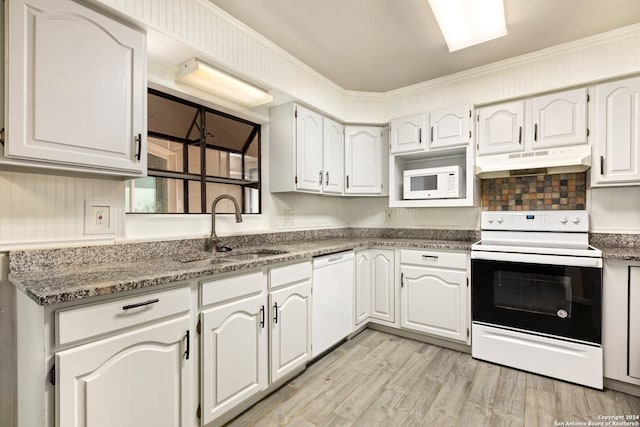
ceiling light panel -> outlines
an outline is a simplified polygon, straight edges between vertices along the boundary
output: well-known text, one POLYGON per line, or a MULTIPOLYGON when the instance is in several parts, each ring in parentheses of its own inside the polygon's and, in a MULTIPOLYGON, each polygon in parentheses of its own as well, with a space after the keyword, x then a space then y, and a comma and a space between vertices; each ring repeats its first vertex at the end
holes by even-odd
POLYGON ((503 0, 428 0, 447 44, 451 52, 507 35, 503 0))

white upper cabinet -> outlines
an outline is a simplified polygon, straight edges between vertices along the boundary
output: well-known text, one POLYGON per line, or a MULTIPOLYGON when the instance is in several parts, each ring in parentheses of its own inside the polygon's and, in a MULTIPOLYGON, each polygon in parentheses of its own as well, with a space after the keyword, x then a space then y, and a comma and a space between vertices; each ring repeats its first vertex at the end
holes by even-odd
POLYGON ((297 166, 296 170, 297 184, 297 189, 303 190, 320 192, 322 190, 323 176, 323 117, 319 114, 298 105, 296 112, 296 130, 297 166))
POLYGON ((429 139, 429 148, 434 149, 468 144, 471 139, 470 123, 472 112, 471 108, 467 106, 460 106, 462 107, 451 108, 435 111, 429 113, 430 132, 429 139))
POLYGON ((532 101, 533 123, 533 135, 532 148, 537 149, 586 143, 586 111, 587 95, 586 88, 574 90, 542 96, 534 97, 532 101))
POLYGON ((146 38, 144 34, 70 0, 15 0, 7 3, 7 97, 6 125, 5 162, 44 167, 50 167, 131 176, 146 175, 146 38))
POLYGON ((522 151, 524 148, 524 127, 525 105, 524 101, 517 101, 484 107, 478 109, 478 154, 497 154, 501 153, 522 151))
POLYGON ((597 85, 595 94, 596 98, 595 139, 593 150, 594 161, 591 173, 591 185, 628 185, 634 183, 640 183, 640 77, 597 85))
POLYGON ((478 155, 512 153, 542 149, 553 147, 583 144, 587 142, 586 128, 587 98, 587 92, 585 88, 557 93, 478 108, 478 155))
POLYGON ((383 143, 384 129, 380 127, 369 127, 347 126, 345 142, 345 194, 368 194, 383 195, 383 179, 386 168, 386 155, 383 154, 386 144, 383 143))
POLYGON ((421 151, 426 149, 426 114, 418 114, 410 116, 391 120, 390 126, 391 154, 410 152, 421 151))
POLYGON ((344 189, 344 126, 324 116, 323 121, 323 165, 324 174, 322 188, 323 193, 343 194, 344 189))

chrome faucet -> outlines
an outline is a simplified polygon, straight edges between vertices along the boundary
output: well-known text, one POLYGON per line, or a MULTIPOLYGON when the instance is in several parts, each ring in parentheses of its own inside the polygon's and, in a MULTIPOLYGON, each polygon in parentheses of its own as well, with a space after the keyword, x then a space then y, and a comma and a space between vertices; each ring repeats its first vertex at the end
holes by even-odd
POLYGON ((211 234, 205 246, 205 250, 216 252, 222 252, 230 250, 229 248, 223 248, 219 246, 219 240, 217 237, 215 230, 215 224, 216 206, 220 200, 225 199, 229 199, 234 203, 235 209, 235 219, 237 224, 243 221, 241 214, 240 208, 238 202, 234 197, 225 194, 220 196, 216 197, 212 203, 211 210, 211 234))

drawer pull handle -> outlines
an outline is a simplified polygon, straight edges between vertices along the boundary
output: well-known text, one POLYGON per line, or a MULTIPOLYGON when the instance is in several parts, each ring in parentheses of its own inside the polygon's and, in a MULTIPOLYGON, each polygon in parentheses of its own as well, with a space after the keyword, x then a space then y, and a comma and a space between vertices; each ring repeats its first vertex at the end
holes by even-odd
POLYGON ((138 303, 123 306, 122 309, 125 310, 141 307, 160 302, 158 298, 154 299, 138 303))
POLYGON ((430 255, 422 255, 422 258, 437 260, 439 258, 438 256, 430 255))
POLYGON ((260 310, 261 316, 260 325, 264 330, 265 322, 265 307, 266 306, 262 305, 260 310))

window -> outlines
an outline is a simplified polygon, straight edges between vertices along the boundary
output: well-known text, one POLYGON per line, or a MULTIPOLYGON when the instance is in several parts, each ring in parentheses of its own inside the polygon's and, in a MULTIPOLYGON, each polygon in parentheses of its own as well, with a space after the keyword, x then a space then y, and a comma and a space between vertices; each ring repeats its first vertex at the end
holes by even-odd
MULTIPOLYGON (((260 154, 260 125, 171 96, 149 88, 148 97, 148 176, 128 181, 126 207, 128 213, 211 213, 211 204, 216 197, 223 194, 229 194, 238 200, 243 213, 261 213, 260 154)), ((231 213, 235 211, 231 200, 222 200, 215 210, 220 213, 231 213)))

